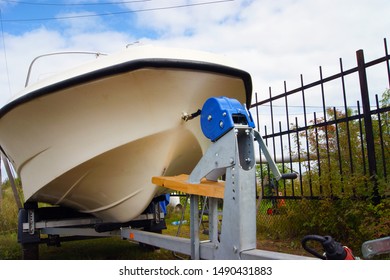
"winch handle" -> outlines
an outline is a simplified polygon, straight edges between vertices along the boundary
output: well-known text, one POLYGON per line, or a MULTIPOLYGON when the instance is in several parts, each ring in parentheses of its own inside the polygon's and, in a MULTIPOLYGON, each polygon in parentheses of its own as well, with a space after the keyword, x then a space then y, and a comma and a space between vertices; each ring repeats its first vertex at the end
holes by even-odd
POLYGON ((285 173, 281 174, 281 179, 296 179, 298 177, 297 173, 285 173))
POLYGON ((296 179, 298 174, 294 173, 287 173, 281 174, 279 170, 276 165, 275 161, 272 158, 263 138, 261 136, 258 131, 254 130, 254 137, 256 141, 257 141, 259 145, 259 149, 263 152, 270 167, 270 168, 278 182, 281 179, 296 179))

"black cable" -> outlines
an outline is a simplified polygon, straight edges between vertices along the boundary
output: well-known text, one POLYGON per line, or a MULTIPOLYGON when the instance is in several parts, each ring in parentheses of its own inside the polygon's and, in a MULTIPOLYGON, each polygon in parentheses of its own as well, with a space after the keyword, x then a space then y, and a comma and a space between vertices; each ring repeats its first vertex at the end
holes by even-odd
POLYGON ((26 22, 39 21, 62 20, 68 19, 85 18, 90 17, 109 16, 134 13, 154 11, 159 11, 173 9, 192 7, 199 6, 215 4, 234 1, 236 0, 220 0, 218 1, 212 1, 196 3, 171 6, 164 7, 150 8, 141 9, 137 10, 125 11, 115 12, 96 14, 81 15, 73 16, 54 17, 48 18, 25 19, 4 19, 1 21, 6 22, 26 22))
POLYGON ((3 46, 3 50, 5 63, 7 79, 8 84, 9 94, 11 94, 11 87, 9 71, 8 60, 6 48, 4 32, 3 21, 1 8, 0 11, 0 16, 1 34, 3 46))
POLYGON ((42 6, 89 6, 108 5, 116 5, 132 3, 141 2, 148 2, 153 0, 138 0, 126 1, 110 2, 90 3, 57 3, 49 2, 51 3, 35 2, 20 1, 14 0, 3 0, 3 2, 4 2, 27 5, 42 6))

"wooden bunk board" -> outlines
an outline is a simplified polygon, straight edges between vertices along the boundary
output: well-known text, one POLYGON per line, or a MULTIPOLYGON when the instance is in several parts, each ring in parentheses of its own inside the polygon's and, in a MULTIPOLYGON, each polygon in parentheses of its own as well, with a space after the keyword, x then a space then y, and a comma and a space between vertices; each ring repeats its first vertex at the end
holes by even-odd
POLYGON ((224 191, 225 181, 210 181, 203 178, 199 184, 193 184, 188 182, 189 175, 185 174, 182 174, 177 176, 162 176, 152 177, 152 183, 159 186, 181 192, 196 195, 212 197, 217 198, 222 198, 223 200, 224 195, 224 191))

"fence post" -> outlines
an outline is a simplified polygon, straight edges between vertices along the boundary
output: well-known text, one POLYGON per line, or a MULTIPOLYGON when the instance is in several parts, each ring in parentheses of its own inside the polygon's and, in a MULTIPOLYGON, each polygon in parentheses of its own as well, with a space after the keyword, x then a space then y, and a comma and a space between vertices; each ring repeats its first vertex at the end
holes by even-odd
POLYGON ((369 172, 369 174, 373 184, 373 195, 372 199, 374 204, 380 204, 380 198, 378 190, 378 184, 376 176, 377 174, 374 137, 370 105, 368 85, 366 72, 366 68, 363 50, 358 50, 356 53, 358 68, 360 86, 362 102, 363 110, 364 124, 366 137, 367 153, 369 172))

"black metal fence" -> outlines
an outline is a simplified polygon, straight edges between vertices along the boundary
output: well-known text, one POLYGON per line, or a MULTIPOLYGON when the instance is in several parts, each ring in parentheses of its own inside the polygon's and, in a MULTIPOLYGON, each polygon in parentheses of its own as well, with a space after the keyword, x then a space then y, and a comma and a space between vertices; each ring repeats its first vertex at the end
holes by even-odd
POLYGON ((251 111, 257 123, 257 127, 265 140, 282 173, 297 172, 299 179, 275 183, 265 161, 260 154, 258 169, 259 187, 263 198, 272 201, 273 209, 288 199, 320 199, 326 197, 336 198, 341 196, 360 197, 370 197, 377 205, 383 196, 388 196, 388 186, 390 167, 390 112, 390 78, 389 55, 386 39, 384 39, 384 56, 368 62, 365 61, 363 49, 356 52, 356 67, 344 70, 342 58, 339 61, 340 71, 336 74, 324 77, 322 67, 319 68, 319 80, 305 84, 303 74, 300 78, 300 86, 291 90, 286 89, 288 84, 284 81, 284 91, 275 95, 270 87, 267 99, 259 100, 264 94, 255 94, 256 101, 251 107, 251 111))

